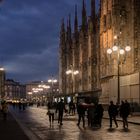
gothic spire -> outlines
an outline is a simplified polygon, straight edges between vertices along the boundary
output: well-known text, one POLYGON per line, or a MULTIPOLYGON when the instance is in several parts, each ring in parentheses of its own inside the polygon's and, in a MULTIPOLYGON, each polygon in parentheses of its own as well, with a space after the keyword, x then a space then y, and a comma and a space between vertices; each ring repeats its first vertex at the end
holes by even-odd
POLYGON ((69 42, 69 46, 70 45, 72 41, 71 34, 72 34, 71 29, 71 18, 70 13, 67 21, 67 41, 69 42))
POLYGON ((91 0, 91 18, 94 23, 95 20, 95 0, 91 0))
POLYGON ((78 24, 77 11, 77 5, 75 5, 75 15, 74 28, 74 37, 77 44, 78 40, 78 33, 79 35, 78 30, 78 24))
POLYGON ((96 32, 96 15, 95 10, 96 12, 95 7, 95 0, 91 0, 91 19, 93 27, 93 31, 96 32))
POLYGON ((74 29, 75 34, 78 30, 78 24, 77 11, 77 5, 75 5, 75 15, 74 28, 74 29))
POLYGON ((71 31, 72 33, 71 28, 71 15, 69 13, 69 34, 71 39, 71 31))
POLYGON ((67 18, 67 28, 66 35, 66 39, 68 42, 69 34, 69 20, 67 18))
POLYGON ((61 22, 61 32, 65 32, 65 28, 64 19, 64 17, 61 22))
POLYGON ((61 24, 60 37, 60 43, 63 44, 65 43, 65 28, 64 19, 63 17, 61 24))
POLYGON ((85 4, 85 0, 83 0, 83 4, 82 13, 82 30, 84 30, 84 32, 87 28, 87 18, 85 4))

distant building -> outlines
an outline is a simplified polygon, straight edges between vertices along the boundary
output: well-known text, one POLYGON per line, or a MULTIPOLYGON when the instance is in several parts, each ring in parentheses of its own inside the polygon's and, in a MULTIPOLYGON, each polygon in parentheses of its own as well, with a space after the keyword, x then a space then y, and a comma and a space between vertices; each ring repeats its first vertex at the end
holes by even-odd
POLYGON ((40 102, 44 101, 43 102, 47 101, 50 97, 54 97, 53 96, 58 94, 59 90, 58 91, 59 85, 58 87, 58 82, 53 84, 45 81, 33 81, 26 84, 26 92, 28 100, 31 100, 37 102, 39 101, 40 102))
POLYGON ((26 85, 23 85, 18 82, 15 81, 11 79, 7 79, 5 82, 5 98, 11 100, 22 100, 26 99, 26 85))
POLYGON ((5 69, 1 67, 0 68, 0 96, 2 99, 5 95, 5 90, 4 86, 5 80, 5 69))

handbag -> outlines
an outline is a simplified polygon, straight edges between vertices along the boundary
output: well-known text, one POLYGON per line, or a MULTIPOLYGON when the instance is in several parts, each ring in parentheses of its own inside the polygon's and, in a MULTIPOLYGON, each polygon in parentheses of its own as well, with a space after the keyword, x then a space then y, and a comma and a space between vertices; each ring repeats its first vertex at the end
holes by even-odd
POLYGON ((50 111, 48 109, 48 113, 47 111, 46 115, 50 115, 50 111))

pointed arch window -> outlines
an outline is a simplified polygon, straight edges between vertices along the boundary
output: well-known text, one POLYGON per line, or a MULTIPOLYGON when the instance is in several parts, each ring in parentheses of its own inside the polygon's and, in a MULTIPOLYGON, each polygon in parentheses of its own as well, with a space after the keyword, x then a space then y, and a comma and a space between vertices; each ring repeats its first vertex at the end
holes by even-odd
POLYGON ((104 15, 103 18, 103 27, 104 33, 106 30, 106 26, 107 24, 106 19, 106 15, 104 15))
POLYGON ((111 11, 108 11, 107 18, 107 28, 109 28, 110 30, 112 22, 111 15, 111 11))

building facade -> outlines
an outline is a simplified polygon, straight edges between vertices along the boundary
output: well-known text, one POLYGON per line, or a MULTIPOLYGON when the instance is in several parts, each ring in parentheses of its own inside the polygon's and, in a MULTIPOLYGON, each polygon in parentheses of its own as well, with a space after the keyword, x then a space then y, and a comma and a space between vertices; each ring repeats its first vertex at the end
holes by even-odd
POLYGON ((82 23, 80 27, 78 26, 77 9, 75 6, 75 13, 74 30, 72 33, 70 15, 67 22, 67 27, 65 27, 64 19, 62 22, 60 36, 60 67, 59 71, 60 81, 60 92, 63 95, 87 95, 99 97, 100 102, 105 103, 109 103, 110 99, 116 102, 126 99, 131 102, 136 102, 140 103, 140 73, 139 75, 140 67, 140 15, 139 16, 140 8, 140 0, 100 0, 100 8, 98 14, 96 14, 95 9, 95 0, 91 0, 91 13, 89 17, 87 17, 85 4, 84 0, 83 0, 82 15, 82 23), (128 52, 128 48, 123 55, 117 53, 107 54, 108 49, 113 49, 114 46, 118 47, 120 52, 123 48, 123 52, 127 47, 131 48, 128 52), (71 69, 71 72, 67 76, 66 72, 71 69), (75 70, 80 72, 76 75, 74 74, 75 70))
POLYGON ((82 20, 81 18, 82 23, 80 27, 79 27, 78 23, 77 10, 77 6, 75 6, 74 28, 72 32, 71 23, 71 19, 69 15, 69 19, 68 17, 66 28, 65 25, 64 20, 62 20, 60 35, 60 65, 59 74, 60 78, 59 84, 60 88, 60 93, 64 96, 73 96, 71 97, 78 96, 99 96, 101 91, 99 76, 100 73, 99 68, 99 58, 100 60, 99 53, 99 17, 100 16, 95 13, 95 0, 91 0, 91 14, 88 18, 86 11, 85 1, 83 0, 82 13, 82 20))
POLYGON ((51 83, 47 81, 33 81, 26 84, 26 89, 27 99, 31 101, 37 102, 41 102, 45 103, 46 101, 50 99, 53 100, 54 96, 58 96, 57 95, 59 92, 59 86, 58 88, 59 83, 58 82, 54 83, 51 83))
POLYGON ((11 79, 7 79, 5 82, 5 99, 10 100, 16 100, 20 101, 21 100, 25 100, 26 98, 26 86, 21 84, 20 83, 15 81, 11 79))
POLYGON ((100 76, 101 80, 102 94, 100 98, 102 102, 107 102, 111 100, 117 101, 118 95, 119 97, 119 101, 125 99, 129 100, 131 102, 139 102, 140 104, 140 79, 139 77, 140 65, 139 61, 140 57, 140 16, 138 13, 140 12, 140 1, 138 0, 124 0, 126 1, 118 0, 101 0, 101 8, 100 13, 101 11, 100 20, 100 54, 101 58, 100 65, 100 76), (126 46, 130 46, 131 50, 122 55, 121 54, 118 61, 118 57, 114 54, 110 55, 107 54, 107 49, 114 47, 112 46, 117 46, 121 49, 125 49, 126 46), (118 71, 119 73, 119 78, 118 75, 118 71))

